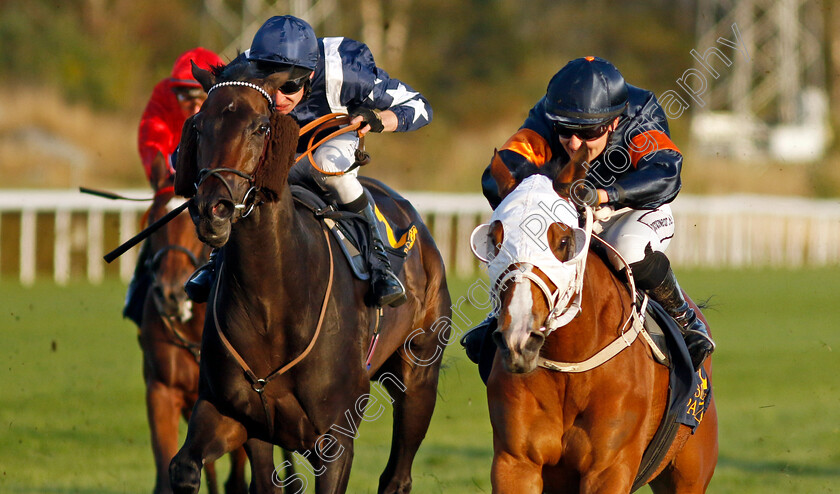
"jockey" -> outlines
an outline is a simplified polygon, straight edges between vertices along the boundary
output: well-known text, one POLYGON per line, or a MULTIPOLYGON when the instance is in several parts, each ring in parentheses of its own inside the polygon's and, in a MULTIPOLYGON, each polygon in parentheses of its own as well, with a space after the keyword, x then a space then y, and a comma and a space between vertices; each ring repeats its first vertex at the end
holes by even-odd
MULTIPOLYGON (((686 301, 664 252, 674 233, 674 221, 670 206, 681 187, 680 174, 683 157, 670 138, 665 114, 652 92, 626 84, 620 72, 608 61, 592 56, 569 61, 549 82, 546 95, 532 108, 524 124, 505 144, 498 154, 512 173, 524 166, 542 166, 554 158, 564 162, 582 147, 586 148, 588 169, 584 187, 575 189, 573 201, 595 207, 630 208, 630 212, 614 216, 603 223, 602 238, 615 248, 628 263, 634 275, 636 285, 656 301, 679 323, 694 366, 698 368, 715 347, 705 326, 686 301)), ((475 361, 487 327, 496 320, 489 318, 461 339, 470 358, 475 361)), ((497 187, 488 167, 482 177, 483 193, 494 209, 500 202, 497 187)), ((625 268, 619 257, 611 253, 608 259, 618 271, 625 268)))
MULTIPOLYGON (((402 132, 415 130, 429 123, 432 117, 432 110, 428 102, 421 94, 375 65, 372 53, 365 44, 348 38, 334 37, 317 38, 311 26, 301 19, 289 15, 272 17, 263 24, 253 38, 251 48, 239 56, 255 63, 267 76, 277 72, 289 72, 289 79, 275 94, 276 111, 289 115, 301 126, 329 113, 348 113, 353 117, 350 124, 365 123, 356 133, 345 133, 326 142, 313 153, 317 167, 331 174, 325 174, 310 165, 308 171, 321 188, 332 196, 343 210, 359 214, 366 218, 371 227, 373 254, 371 258, 371 282, 374 298, 379 306, 397 306, 406 300, 404 287, 392 270, 379 232, 373 206, 357 178, 358 168, 353 166, 360 137, 369 132, 402 132)), ((188 293, 206 297, 212 280, 212 262, 198 271, 186 286, 188 293)), ((298 152, 305 152, 305 140, 301 139, 298 152)))
MULTIPOLYGON (((199 47, 181 54, 174 64, 171 75, 156 84, 141 118, 138 133, 138 149, 146 178, 153 183, 152 171, 155 160, 163 162, 163 166, 171 175, 175 172, 171 162, 171 156, 179 144, 183 124, 186 119, 198 112, 206 96, 200 84, 193 78, 191 70, 191 60, 204 69, 224 64, 218 55, 209 50, 199 47)), ((141 281, 146 273, 145 262, 148 253, 144 247, 138 257, 138 265, 128 289, 123 315, 140 325, 145 294, 141 281)), ((151 183, 154 190, 159 184, 151 183)))
POLYGON ((155 87, 141 118, 138 135, 138 148, 147 179, 151 179, 152 160, 164 158, 171 175, 174 171, 170 159, 172 153, 178 146, 184 121, 199 111, 201 105, 207 97, 199 83, 192 77, 191 60, 204 69, 224 64, 218 55, 206 49, 199 47, 180 54, 173 67, 171 76, 160 81, 155 87))

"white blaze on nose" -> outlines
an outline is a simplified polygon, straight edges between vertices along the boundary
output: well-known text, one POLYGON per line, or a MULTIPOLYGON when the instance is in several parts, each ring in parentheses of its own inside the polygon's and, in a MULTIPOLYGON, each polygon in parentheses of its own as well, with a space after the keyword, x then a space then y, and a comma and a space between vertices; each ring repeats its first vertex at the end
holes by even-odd
POLYGON ((511 319, 508 342, 510 348, 518 351, 522 349, 530 335, 530 330, 533 320, 533 302, 530 283, 526 281, 524 282, 517 282, 514 284, 512 297, 508 307, 508 314, 511 319))

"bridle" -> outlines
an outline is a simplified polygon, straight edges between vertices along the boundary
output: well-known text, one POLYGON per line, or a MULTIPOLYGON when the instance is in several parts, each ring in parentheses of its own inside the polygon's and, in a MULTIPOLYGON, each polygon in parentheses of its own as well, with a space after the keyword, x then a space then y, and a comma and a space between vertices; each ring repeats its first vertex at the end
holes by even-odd
POLYGON ((563 288, 558 287, 552 291, 547 284, 538 274, 533 271, 534 266, 526 265, 510 270, 495 283, 496 290, 501 290, 508 281, 516 283, 528 280, 538 287, 545 297, 549 312, 540 329, 546 336, 557 329, 567 324, 577 316, 581 309, 582 289, 587 256, 592 235, 593 221, 592 209, 588 205, 585 209, 585 242, 583 247, 579 250, 580 254, 574 259, 563 264, 573 265, 575 272, 575 278, 567 287, 563 288))
MULTIPOLYGON (((234 214, 231 220, 232 222, 250 215, 259 202, 257 196, 258 188, 255 183, 255 176, 234 168, 221 167, 217 168, 204 168, 198 171, 198 181, 195 185, 196 194, 202 184, 210 177, 215 177, 223 184, 227 191, 234 208, 234 214), (241 199, 237 201, 231 184, 221 175, 225 173, 233 174, 244 179, 248 182, 249 187, 241 199)), ((268 103, 269 114, 273 113, 275 105, 273 99, 264 89, 257 85, 246 81, 226 81, 214 85, 207 92, 208 98, 216 88, 228 86, 243 86, 258 91, 268 103)), ((259 170, 265 160, 268 140, 271 132, 270 126, 265 133, 262 154, 255 170, 259 170)))
MULTIPOLYGON (((234 208, 235 213, 231 220, 235 222, 238 219, 247 217, 252 213, 258 202, 256 193, 258 189, 255 184, 255 180, 254 176, 233 168, 220 167, 211 169, 207 168, 201 169, 198 174, 198 181, 195 186, 197 193, 200 186, 210 177, 215 176, 224 186, 227 190, 234 208), (245 179, 248 183, 249 187, 240 201, 235 201, 235 195, 231 186, 228 182, 222 175, 224 173, 230 173, 245 179)), ((264 146, 263 155, 257 168, 261 165, 264 159, 266 146, 264 146)))
MULTIPOLYGON (((183 254, 188 258, 194 269, 201 265, 198 257, 191 251, 185 247, 177 244, 167 244, 156 251, 146 264, 146 269, 151 275, 151 296, 157 312, 172 338, 169 342, 174 345, 190 352, 196 361, 200 362, 200 342, 192 341, 181 333, 177 327, 178 323, 187 322, 168 313, 166 306, 161 297, 162 292, 154 288, 162 286, 157 271, 166 255, 172 252, 183 254)), ((174 194, 174 187, 170 186, 158 190, 155 194, 155 199, 166 194, 174 194)))

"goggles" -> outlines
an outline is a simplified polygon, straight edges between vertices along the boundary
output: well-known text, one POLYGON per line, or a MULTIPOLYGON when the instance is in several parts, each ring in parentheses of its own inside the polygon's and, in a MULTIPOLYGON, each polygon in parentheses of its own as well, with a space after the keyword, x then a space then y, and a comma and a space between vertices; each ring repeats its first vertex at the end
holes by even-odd
POLYGON ((604 135, 612 122, 610 122, 593 127, 583 128, 570 128, 558 122, 553 125, 554 132, 562 139, 569 139, 573 136, 577 136, 581 141, 590 141, 598 139, 604 135))
POLYGON ((295 94, 301 90, 309 78, 309 75, 297 79, 288 81, 281 86, 280 86, 279 90, 282 94, 289 95, 295 94))
POLYGON ((202 99, 206 98, 206 94, 201 87, 186 87, 182 86, 173 88, 172 90, 176 97, 179 102, 186 102, 192 100, 198 99, 202 99))

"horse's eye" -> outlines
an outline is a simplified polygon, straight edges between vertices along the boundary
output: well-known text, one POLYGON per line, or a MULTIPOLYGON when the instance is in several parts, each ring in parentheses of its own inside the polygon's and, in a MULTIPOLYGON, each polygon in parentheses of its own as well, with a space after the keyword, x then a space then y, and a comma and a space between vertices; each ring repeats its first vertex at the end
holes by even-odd
POLYGON ((255 132, 255 135, 259 136, 263 136, 267 134, 269 130, 269 126, 267 124, 263 124, 259 126, 255 132))

